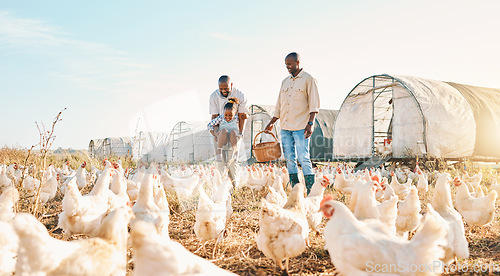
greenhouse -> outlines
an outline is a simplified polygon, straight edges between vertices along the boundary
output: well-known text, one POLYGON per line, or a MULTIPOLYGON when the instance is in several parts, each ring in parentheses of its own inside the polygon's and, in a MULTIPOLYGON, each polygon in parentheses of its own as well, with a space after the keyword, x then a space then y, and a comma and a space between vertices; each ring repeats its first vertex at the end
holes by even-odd
POLYGON ((165 151, 166 161, 175 162, 198 162, 205 161, 214 157, 215 149, 213 142, 213 137, 207 129, 208 122, 189 122, 181 121, 176 124, 170 132, 165 151))
POLYGON ((500 90, 406 76, 384 75, 376 75, 366 78, 354 87, 344 100, 334 125, 334 141, 333 152, 336 159, 340 160, 367 159, 377 156, 388 156, 394 159, 421 157, 442 158, 450 160, 459 160, 465 158, 481 161, 500 160, 500 147, 497 143, 500 139, 500 90))
POLYGON ((133 155, 133 138, 129 137, 117 137, 113 138, 98 139, 91 140, 89 144, 89 153, 91 157, 96 158, 104 158, 114 156, 120 157, 122 156, 133 155))
MULTIPOLYGON (((333 127, 338 111, 336 110, 320 109, 320 110, 315 119, 315 127, 310 140, 310 155, 312 160, 317 161, 328 161, 333 159, 333 127)), ((264 105, 252 105, 249 109, 250 111, 244 135, 244 141, 248 156, 252 156, 251 153, 253 140, 257 134, 265 128, 273 116, 274 110, 274 106, 264 105)), ((274 139, 271 135, 263 134, 258 137, 256 143, 274 141, 274 139)), ((280 125, 278 120, 273 131, 280 140, 280 125)))

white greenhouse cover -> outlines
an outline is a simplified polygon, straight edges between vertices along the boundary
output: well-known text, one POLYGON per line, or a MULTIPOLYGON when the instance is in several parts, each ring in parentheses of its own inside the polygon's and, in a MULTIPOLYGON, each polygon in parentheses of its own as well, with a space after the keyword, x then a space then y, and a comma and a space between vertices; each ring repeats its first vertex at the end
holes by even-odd
POLYGON ((146 161, 151 161, 160 162, 165 161, 166 151, 166 147, 169 135, 169 133, 163 132, 146 132, 142 131, 137 134, 135 138, 134 149, 134 159, 142 159, 146 161))
POLYGON ((133 138, 129 137, 109 137, 104 139, 95 139, 90 141, 89 146, 89 153, 94 157, 99 158, 103 158, 113 156, 119 157, 133 154, 133 147, 134 143, 133 138))
POLYGON ((208 121, 196 122, 185 122, 183 121, 176 124, 171 131, 169 137, 166 147, 166 161, 177 162, 202 162, 214 157, 215 150, 213 142, 213 137, 207 129, 208 121))
POLYGON ((500 157, 500 147, 493 142, 492 138, 500 139, 500 90, 476 87, 406 76, 384 75, 370 77, 362 81, 349 93, 341 107, 335 124, 334 135, 334 157, 371 157, 373 152, 373 142, 377 140, 376 135, 380 130, 391 131, 392 145, 392 156, 397 157, 407 157, 426 154, 433 157, 450 158, 473 157, 484 158, 500 157), (390 91, 387 98, 383 98, 383 91, 390 91), (476 132, 480 128, 482 133, 476 132))

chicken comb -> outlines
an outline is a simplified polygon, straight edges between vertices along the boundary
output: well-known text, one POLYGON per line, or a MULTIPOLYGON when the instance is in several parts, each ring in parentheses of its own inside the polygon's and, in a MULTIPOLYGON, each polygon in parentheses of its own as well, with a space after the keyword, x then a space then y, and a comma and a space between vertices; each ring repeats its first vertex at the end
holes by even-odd
POLYGON ((371 176, 371 180, 376 181, 378 184, 380 181, 380 179, 378 175, 373 175, 375 176, 371 176))
POLYGON ((328 187, 326 186, 330 185, 330 181, 324 174, 323 176, 323 182, 322 180, 321 185, 324 187, 328 187), (323 184, 324 182, 325 184, 325 185, 323 184))
POLYGON ((329 194, 325 195, 320 204, 320 206, 323 206, 324 203, 331 200, 334 200, 334 198, 332 194, 329 194))
POLYGON ((128 201, 127 203, 127 207, 128 206, 132 208, 134 204, 133 203, 132 201, 128 201))
POLYGON ((391 176, 395 176, 395 175, 394 171, 391 171, 391 176))

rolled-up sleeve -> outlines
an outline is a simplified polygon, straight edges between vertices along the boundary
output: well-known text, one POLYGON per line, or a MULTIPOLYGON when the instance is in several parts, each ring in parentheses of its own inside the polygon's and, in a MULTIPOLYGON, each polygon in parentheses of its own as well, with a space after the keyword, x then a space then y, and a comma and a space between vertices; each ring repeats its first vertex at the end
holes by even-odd
POLYGON ((308 96, 309 106, 309 113, 318 112, 319 112, 320 106, 320 102, 316 79, 311 77, 307 80, 307 84, 309 92, 308 96))

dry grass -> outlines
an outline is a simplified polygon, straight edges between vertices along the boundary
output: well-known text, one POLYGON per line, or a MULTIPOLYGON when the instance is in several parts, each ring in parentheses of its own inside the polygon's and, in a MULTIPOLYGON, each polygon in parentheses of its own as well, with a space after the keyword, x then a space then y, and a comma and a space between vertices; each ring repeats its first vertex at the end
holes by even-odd
MULTIPOLYGON (((233 204, 234 212, 229 223, 227 236, 216 250, 215 259, 211 259, 214 242, 208 243, 206 252, 200 252, 196 254, 213 261, 216 265, 240 275, 282 275, 283 273, 272 261, 264 256, 256 247, 255 238, 259 231, 258 223, 259 219, 260 199, 259 195, 254 199, 250 191, 244 188, 233 195, 233 204)), ((499 264, 500 254, 500 208, 497 202, 496 218, 494 222, 488 226, 469 231, 469 227, 465 225, 466 237, 469 243, 470 258, 466 260, 458 260, 459 264, 466 265, 471 269, 476 265, 499 264)), ((311 232, 309 238, 310 245, 301 255, 290 260, 290 273, 294 275, 337 275, 328 253, 324 248, 324 239, 322 235, 318 236, 311 232)), ((193 253, 201 247, 193 231, 195 210, 172 214, 169 228, 171 238, 178 241, 193 253)), ((425 205, 431 201, 434 188, 432 185, 429 191, 422 200, 422 210, 425 211, 425 205)), ((348 202, 348 197, 343 196, 329 187, 326 193, 332 193, 337 200, 348 202)), ((446 273, 443 275, 479 275, 477 272, 463 272, 446 273)), ((324 219, 320 230, 322 230, 328 220, 324 219)), ((452 195, 455 195, 455 187, 452 187, 452 195)), ((452 172, 453 176, 459 172, 452 172)), ((489 183, 485 186, 489 187, 489 183)))
MULTIPOLYGON (((255 239, 259 230, 258 224, 261 194, 254 194, 249 190, 245 188, 236 191, 233 197, 233 204, 234 212, 229 222, 226 236, 215 251, 215 258, 211 259, 215 242, 207 242, 206 251, 200 250, 196 253, 223 268, 240 275, 280 275, 284 274, 272 261, 264 256, 256 247, 255 239)), ((470 258, 466 260, 459 260, 459 264, 466 265, 471 268, 475 265, 495 264, 499 266, 500 252, 500 209, 497 202, 496 218, 491 225, 475 229, 465 226, 467 240, 469 240, 470 258)), ((173 193, 166 193, 171 209, 169 230, 171 239, 178 241, 192 252, 197 251, 201 246, 194 233, 193 226, 195 221, 196 197, 187 202, 179 203, 173 193)), ((309 237, 309 246, 301 255, 290 260, 290 273, 294 275, 337 275, 328 253, 324 248, 324 239, 322 235, 311 233, 309 237)), ((62 239, 62 232, 57 227, 58 215, 61 211, 62 196, 59 191, 55 198, 42 206, 40 214, 40 219, 54 237, 62 239)), ((28 211, 31 203, 21 189, 21 199, 18 205, 18 211, 23 212, 28 211)), ((23 158, 22 152, 12 151, 7 156, 0 155, 1 160, 18 160, 23 158)), ((483 171, 485 180, 483 185, 489 187, 492 177, 498 176, 496 171, 483 171)), ((326 192, 333 194, 335 198, 346 203, 349 199, 329 187, 326 192)), ((433 189, 432 184, 429 191, 422 200, 422 209, 425 213, 425 205, 430 202, 433 189)), ((448 273, 444 275, 478 275, 477 272, 459 273, 448 273)), ((129 263, 127 275, 132 275, 133 263, 129 263)), ((59 158, 56 163, 59 167, 64 159, 59 158)), ((92 187, 88 186, 83 193, 89 192, 92 187)), ((323 219, 321 230, 328 220, 323 219)), ((80 163, 81 159, 75 158, 75 164, 80 163)), ((456 175, 460 171, 451 171, 452 175, 456 175)), ((452 187, 452 195, 455 195, 455 187, 452 187)), ((133 251, 129 250, 129 257, 133 255, 133 251)), ((72 237, 76 239, 84 237, 72 237)))
MULTIPOLYGON (((24 164, 26 159, 28 155, 28 151, 27 150, 15 149, 7 147, 2 147, 4 148, 0 148, 0 164, 14 164, 12 163, 24 164)), ((28 160, 29 164, 33 164, 35 160, 35 156, 33 156, 28 160)))
MULTIPOLYGON (((217 247, 214 260, 212 257, 215 241, 206 244, 206 251, 200 250, 197 254, 213 261, 216 265, 240 275, 281 275, 282 271, 271 260, 267 258, 257 249, 255 241, 258 231, 260 201, 261 195, 257 194, 255 200, 248 188, 244 188, 236 191, 233 197, 233 207, 234 211, 228 225, 227 237, 217 247)), ((335 275, 335 269, 329 258, 328 253, 324 248, 324 242, 322 236, 311 233, 309 238, 310 246, 305 252, 290 261, 290 273, 305 275, 335 275)), ((193 228, 195 215, 195 210, 179 213, 172 213, 169 229, 171 238, 178 241, 188 249, 193 252, 197 251, 201 245, 195 236, 193 228)))

